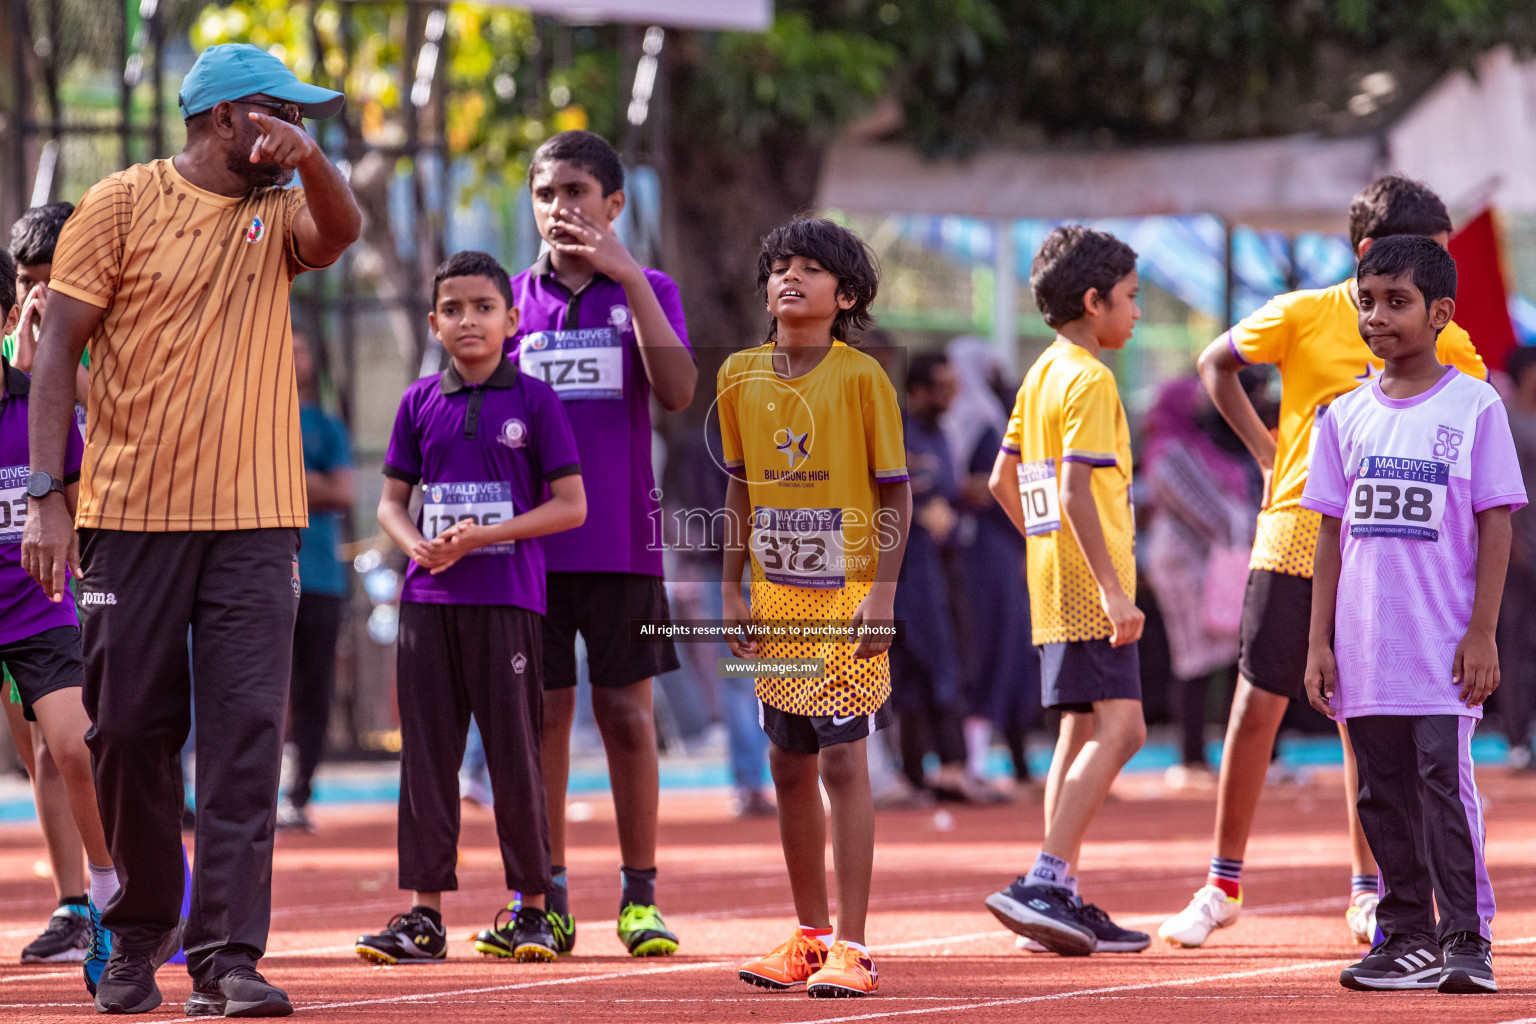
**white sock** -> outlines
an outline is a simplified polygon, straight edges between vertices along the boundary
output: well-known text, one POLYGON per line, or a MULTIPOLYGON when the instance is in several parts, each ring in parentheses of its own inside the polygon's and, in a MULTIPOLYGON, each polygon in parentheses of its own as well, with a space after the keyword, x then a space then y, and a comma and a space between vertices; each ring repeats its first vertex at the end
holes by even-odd
POLYGON ((984 718, 968 718, 964 724, 964 735, 967 752, 967 772, 977 779, 985 779, 987 775, 987 763, 992 736, 992 723, 984 718))
POLYGON ((119 888, 119 880, 114 866, 110 865, 103 867, 88 863, 89 875, 89 898, 99 912, 103 910, 108 902, 115 896, 119 888))
POLYGON ((1032 867, 1025 877, 1026 884, 1052 887, 1060 889, 1068 886, 1067 880, 1070 876, 1070 866, 1068 862, 1041 851, 1037 856, 1032 867))
POLYGON ((1078 879, 1075 875, 1067 877, 1066 882, 1066 887, 1074 897, 1079 896, 1078 879))
POLYGON ((869 953, 867 948, 864 944, 847 940, 842 940, 847 947, 858 951, 868 957, 869 953))

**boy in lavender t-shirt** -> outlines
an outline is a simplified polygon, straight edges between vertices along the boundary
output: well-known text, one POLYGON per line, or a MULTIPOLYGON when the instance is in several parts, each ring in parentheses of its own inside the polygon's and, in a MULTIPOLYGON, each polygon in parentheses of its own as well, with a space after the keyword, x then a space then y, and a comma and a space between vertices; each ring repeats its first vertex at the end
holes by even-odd
POLYGON ((523 371, 552 385, 569 415, 584 471, 589 513, 586 524, 548 541, 549 605, 544 624, 545 684, 544 750, 554 882, 548 912, 562 953, 576 942, 565 877, 565 800, 577 676, 575 645, 578 632, 585 642, 595 718, 607 753, 622 860, 618 935, 634 956, 669 955, 678 945, 655 906, 658 765, 650 679, 680 666, 672 641, 633 641, 630 622, 668 619, 660 537, 653 536, 659 508, 651 464, 650 397, 670 411, 690 403, 698 378, 676 285, 665 273, 641 267, 612 230, 625 205, 624 172, 617 154, 601 136, 568 130, 543 143, 530 161, 529 180, 535 222, 550 250, 511 282, 522 320, 506 346, 523 371))
POLYGON ((548 385, 519 371, 502 353, 502 340, 516 329, 518 315, 504 269, 485 252, 460 252, 437 268, 431 327, 453 361, 440 375, 419 380, 405 390, 385 459, 385 484, 378 515, 384 530, 410 558, 400 609, 397 687, 402 736, 398 840, 400 887, 415 894, 412 907, 393 918, 380 934, 360 936, 355 949, 365 959, 383 964, 441 961, 447 956, 440 893, 455 890, 459 813, 457 771, 464 754, 471 713, 481 729, 493 788, 495 822, 511 901, 474 943, 481 953, 527 961, 554 961, 558 951, 544 911, 551 880, 541 757, 542 673, 541 618, 546 606, 543 536, 580 525, 586 506, 575 444, 561 403, 548 385), (419 518, 409 511, 416 492, 422 496, 419 518))
POLYGON ((1386 367, 1378 379, 1333 402, 1319 426, 1302 504, 1323 514, 1314 567, 1314 592, 1305 683, 1311 705, 1345 723, 1359 768, 1358 816, 1380 869, 1379 941, 1361 962, 1343 970, 1340 983, 1351 989, 1497 992, 1491 967, 1490 924, 1495 908, 1484 856, 1484 826, 1469 745, 1484 702, 1500 681, 1495 631, 1511 540, 1510 512, 1527 502, 1505 409, 1491 385, 1438 363, 1435 340, 1453 314, 1457 267, 1448 253, 1432 240, 1402 235, 1381 240, 1363 257, 1357 271, 1360 334, 1386 367))

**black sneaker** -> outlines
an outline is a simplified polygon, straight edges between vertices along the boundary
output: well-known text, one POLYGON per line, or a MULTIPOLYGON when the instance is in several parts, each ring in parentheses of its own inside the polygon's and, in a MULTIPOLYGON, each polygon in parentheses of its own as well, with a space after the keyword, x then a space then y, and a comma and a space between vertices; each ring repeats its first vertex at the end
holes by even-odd
POLYGON ((1050 951, 1069 956, 1084 956, 1095 952, 1098 936, 1080 919, 1078 909, 1067 890, 1044 886, 1030 886, 1021 876, 1005 890, 993 894, 984 901, 987 907, 1009 930, 1036 940, 1050 951))
POLYGON ((64 904, 53 912, 44 931, 31 943, 22 950, 20 960, 22 964, 77 962, 85 960, 89 938, 89 920, 87 907, 79 904, 64 904))
POLYGON ((131 954, 115 949, 96 985, 94 1004, 97 1012, 105 1014, 135 1014, 149 1012, 161 1005, 162 997, 155 980, 155 966, 152 956, 147 954, 131 954))
POLYGON ((1491 968, 1491 950, 1489 942, 1479 934, 1463 932, 1452 935, 1443 947, 1444 964, 1439 976, 1437 988, 1442 993, 1477 994, 1498 992, 1498 987, 1491 968))
POLYGON ((187 1016, 222 1016, 231 1018, 288 1016, 294 1012, 286 991, 268 983, 252 966, 238 966, 228 971, 210 985, 195 987, 184 1008, 187 1016))
POLYGON ((514 959, 520 962, 554 962, 558 957, 558 948, 553 930, 544 909, 525 907, 515 910, 509 906, 499 912, 491 928, 479 932, 474 941, 476 950, 487 955, 514 959), (510 919, 504 924, 503 917, 510 919))
POLYGON ((569 913, 562 915, 552 910, 546 910, 546 917, 550 925, 557 950, 561 955, 573 952, 577 934, 576 924, 573 914, 569 913))
POLYGON ((1150 945, 1150 936, 1146 933, 1122 928, 1112 921, 1106 912, 1095 904, 1084 902, 1079 899, 1077 903, 1077 919, 1094 933, 1096 941, 1094 952, 1141 952, 1150 945))
POLYGON ((1388 936, 1360 962, 1344 969, 1339 977, 1341 985, 1349 989, 1372 991, 1420 990, 1435 989, 1440 982, 1444 961, 1440 948, 1432 938, 1407 936, 1388 936))
POLYGON ((393 916, 381 933, 361 936, 355 944, 355 950, 364 960, 387 965, 445 962, 447 945, 445 931, 426 914, 414 910, 393 916))

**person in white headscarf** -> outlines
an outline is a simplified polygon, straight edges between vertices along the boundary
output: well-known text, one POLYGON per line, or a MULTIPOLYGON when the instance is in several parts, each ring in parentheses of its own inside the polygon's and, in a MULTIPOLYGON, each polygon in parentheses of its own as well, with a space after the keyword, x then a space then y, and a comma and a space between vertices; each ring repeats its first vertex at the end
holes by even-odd
POLYGON ((1023 741, 1037 714, 1040 681, 1038 655, 1032 645, 1027 585, 1024 576, 1024 541, 990 495, 986 484, 1007 425, 1007 409, 1002 395, 1012 390, 1003 384, 1003 366, 995 346, 982 338, 966 335, 950 342, 945 351, 956 382, 956 395, 941 422, 956 471, 961 516, 958 535, 966 586, 954 588, 955 600, 965 603, 957 617, 964 626, 960 645, 969 713, 965 725, 969 774, 983 779, 994 729, 1005 738, 1012 756, 1016 781, 1031 782, 1023 741))

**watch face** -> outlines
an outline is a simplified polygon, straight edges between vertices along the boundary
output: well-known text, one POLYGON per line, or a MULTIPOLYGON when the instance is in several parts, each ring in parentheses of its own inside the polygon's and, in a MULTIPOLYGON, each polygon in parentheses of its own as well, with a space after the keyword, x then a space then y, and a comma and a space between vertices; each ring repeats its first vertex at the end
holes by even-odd
POLYGON ((28 495, 34 498, 43 498, 54 489, 54 479, 45 472, 39 471, 33 473, 29 476, 26 488, 28 495))

